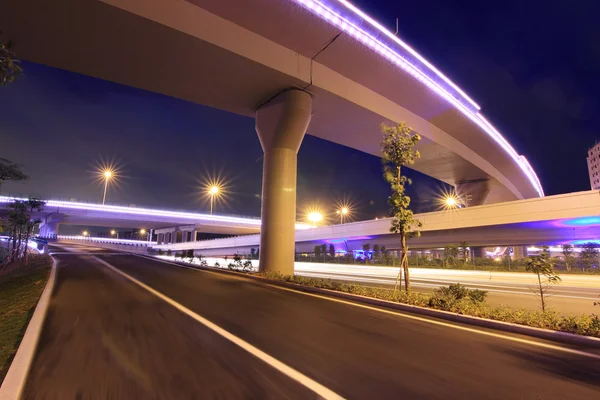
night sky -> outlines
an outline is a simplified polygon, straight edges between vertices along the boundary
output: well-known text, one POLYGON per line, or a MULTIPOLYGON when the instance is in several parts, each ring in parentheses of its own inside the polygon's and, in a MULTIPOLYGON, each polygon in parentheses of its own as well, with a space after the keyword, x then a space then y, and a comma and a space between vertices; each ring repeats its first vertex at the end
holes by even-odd
MULTIPOLYGON (((217 212, 259 216, 260 210, 262 151, 251 119, 152 93, 23 61, 25 76, 14 84, 0 88, 0 156, 22 164, 32 179, 26 183, 8 183, 1 189, 5 193, 101 202, 102 186, 95 178, 95 170, 101 162, 112 162, 120 168, 119 187, 109 189, 107 203, 206 211, 208 206, 202 195, 202 181, 215 175, 227 178, 229 191, 226 203, 217 204, 217 212)), ((600 30, 597 26, 600 4, 594 1, 575 1, 567 7, 563 1, 503 1, 501 8, 495 2, 430 0, 422 2, 402 2, 394 0, 355 0, 355 4, 392 29, 400 16, 400 36, 443 71, 481 105, 482 110, 518 151, 529 159, 548 195, 589 189, 585 152, 600 136, 600 102, 600 30)), ((356 220, 386 215, 388 188, 381 176, 381 163, 378 158, 307 135, 299 153, 298 206, 300 212, 310 203, 319 203, 331 212, 336 202, 346 199, 354 203, 356 220)), ((414 172, 411 190, 416 211, 425 211, 435 206, 431 200, 444 186, 440 183, 414 172)))

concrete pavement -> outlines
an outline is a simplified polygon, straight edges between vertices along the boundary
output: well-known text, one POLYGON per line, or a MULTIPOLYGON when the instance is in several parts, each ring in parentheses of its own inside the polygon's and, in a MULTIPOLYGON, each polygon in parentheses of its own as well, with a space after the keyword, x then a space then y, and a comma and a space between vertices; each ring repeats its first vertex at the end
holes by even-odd
POLYGON ((597 353, 573 354, 568 348, 518 336, 483 330, 404 314, 384 312, 263 285, 241 278, 183 268, 133 255, 119 255, 79 247, 90 255, 59 254, 58 283, 27 387, 26 398, 191 398, 317 398, 314 392, 178 310, 93 258, 97 257, 148 287, 248 343, 340 396, 355 399, 458 399, 473 398, 496 399, 591 399, 600 396, 600 358, 597 353))

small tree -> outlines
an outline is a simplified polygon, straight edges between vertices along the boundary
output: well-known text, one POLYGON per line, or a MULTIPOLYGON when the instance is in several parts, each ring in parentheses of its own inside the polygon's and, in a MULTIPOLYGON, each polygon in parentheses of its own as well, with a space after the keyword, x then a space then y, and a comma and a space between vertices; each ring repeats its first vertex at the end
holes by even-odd
POLYGON ((314 253, 315 257, 320 257, 321 253, 321 246, 319 245, 315 245, 314 248, 314 253))
POLYGON ((251 247, 250 252, 251 259, 256 259, 256 249, 251 247))
POLYGON ((0 159, 0 189, 4 181, 17 181, 26 180, 30 178, 21 171, 21 166, 1 157, 0 159))
POLYGON ((379 262, 380 256, 380 247, 378 244, 374 244, 376 245, 373 245, 373 259, 378 262, 379 262))
POLYGON ((389 257, 388 256, 388 252, 386 246, 381 246, 381 250, 380 248, 382 261, 385 264, 389 263, 388 262, 389 257))
POLYGON ((470 251, 468 243, 466 241, 462 241, 461 243, 460 241, 459 247, 460 253, 464 263, 468 263, 469 261, 469 253, 470 251))
POLYGON ((367 244, 363 244, 362 248, 365 262, 368 262, 369 258, 369 253, 371 248, 370 244, 366 243, 367 244))
POLYGON ((459 249, 457 245, 449 244, 444 247, 444 265, 454 264, 457 257, 458 257, 459 249))
POLYGON ((565 267, 567 271, 571 271, 571 267, 573 258, 573 246, 570 244, 566 244, 562 245, 562 253, 564 257, 565 265, 565 267))
POLYGON ((541 303, 542 311, 546 311, 546 295, 549 290, 551 285, 558 283, 562 280, 553 269, 554 261, 551 257, 547 246, 542 246, 542 249, 539 255, 528 258, 525 262, 526 270, 532 272, 537 275, 538 285, 538 289, 541 303))
POLYGON ((320 249, 320 253, 324 256, 326 255, 327 251, 327 246, 326 244, 322 244, 320 249))
POLYGON ((388 200, 392 219, 391 232, 400 235, 401 249, 402 255, 399 272, 395 287, 397 289, 402 272, 404 272, 405 286, 406 291, 410 290, 410 283, 407 238, 420 235, 418 229, 423 225, 415 219, 413 213, 410 209, 410 198, 406 193, 406 185, 411 183, 410 179, 402 175, 401 170, 402 166, 412 165, 420 156, 419 152, 414 149, 415 145, 420 141, 420 136, 412 133, 412 129, 401 122, 398 126, 392 127, 382 124, 381 129, 383 136, 381 146, 383 157, 385 179, 391 185, 392 193, 388 200))
POLYGON ((15 81, 16 78, 21 75, 22 71, 20 64, 20 60, 17 59, 15 54, 12 50, 12 44, 9 40, 8 44, 0 43, 0 85, 4 86, 15 81))
POLYGON ((585 271, 588 269, 594 268, 598 261, 598 253, 597 244, 590 242, 583 244, 582 250, 579 257, 579 263, 583 271, 585 271))
POLYGON ((332 244, 330 244, 329 247, 329 253, 330 257, 334 258, 335 256, 335 246, 332 244))

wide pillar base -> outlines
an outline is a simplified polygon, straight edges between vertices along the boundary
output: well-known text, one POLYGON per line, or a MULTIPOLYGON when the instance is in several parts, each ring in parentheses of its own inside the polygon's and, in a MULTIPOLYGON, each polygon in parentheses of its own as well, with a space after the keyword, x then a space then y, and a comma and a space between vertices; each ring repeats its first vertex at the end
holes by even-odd
POLYGON ((312 109, 312 97, 302 90, 289 90, 280 94, 256 111, 256 128, 264 153, 263 170, 259 264, 259 271, 267 271, 290 275, 294 273, 296 203, 297 154, 310 121, 312 109))

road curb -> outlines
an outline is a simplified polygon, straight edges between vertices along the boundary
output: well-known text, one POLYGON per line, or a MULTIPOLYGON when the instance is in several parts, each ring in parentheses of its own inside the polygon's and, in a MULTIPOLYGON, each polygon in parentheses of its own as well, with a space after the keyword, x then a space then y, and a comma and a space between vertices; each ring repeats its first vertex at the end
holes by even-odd
POLYGON ((600 338, 581 335, 533 327, 512 323, 459 314, 451 312, 393 302, 369 297, 326 289, 313 287, 270 279, 250 274, 210 267, 199 266, 175 261, 171 263, 191 268, 243 277, 257 281, 310 293, 323 294, 328 296, 405 312, 422 315, 444 320, 472 325, 495 330, 519 334, 559 343, 590 348, 600 348, 600 338))
POLYGON ((48 280, 33 313, 21 342, 0 389, 0 400, 16 400, 21 398, 25 385, 28 373, 34 358, 41 333, 44 321, 48 311, 50 300, 56 281, 57 260, 53 258, 53 262, 48 280))

